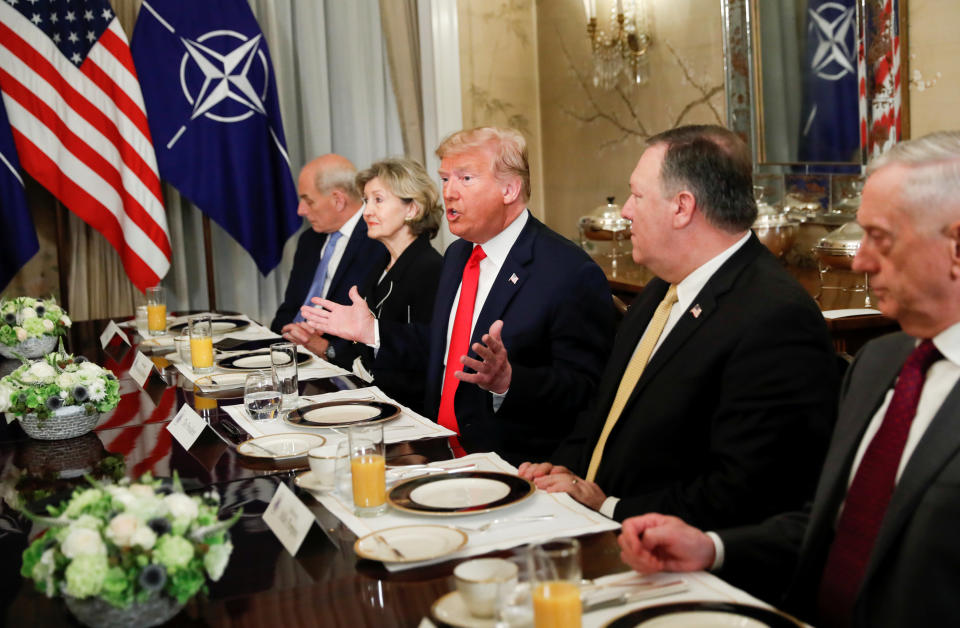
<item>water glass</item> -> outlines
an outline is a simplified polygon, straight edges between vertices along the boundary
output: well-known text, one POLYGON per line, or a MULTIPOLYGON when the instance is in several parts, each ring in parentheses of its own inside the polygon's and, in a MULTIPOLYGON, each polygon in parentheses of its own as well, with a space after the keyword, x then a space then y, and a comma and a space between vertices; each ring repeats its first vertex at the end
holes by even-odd
POLYGON ((135 325, 138 330, 147 330, 149 318, 148 311, 148 304, 142 304, 135 307, 135 325))
POLYGON ((337 445, 336 452, 335 471, 335 492, 345 504, 348 507, 353 508, 352 478, 351 473, 350 446, 348 439, 343 439, 337 445))
POLYGON ((519 548, 517 553, 504 559, 516 565, 517 569, 517 579, 499 583, 497 593, 495 610, 496 628, 529 628, 533 626, 532 585, 532 572, 529 548, 519 548))
POLYGON ((349 432, 350 462, 355 515, 364 517, 381 515, 386 511, 386 487, 385 450, 382 424, 372 426, 352 427, 349 432))
POLYGON ((251 372, 245 379, 244 396, 244 404, 251 419, 256 421, 276 418, 280 403, 280 393, 270 371, 263 370, 251 372))
POLYGON ((166 307, 164 289, 160 284, 156 286, 147 288, 146 292, 147 306, 147 328, 150 335, 155 336, 164 335, 166 331, 166 307))
POLYGON ((532 573, 532 597, 535 628, 578 628, 582 625, 581 618, 582 611, 579 586, 581 578, 580 553, 580 545, 576 539, 562 538, 534 545, 530 548, 530 557, 532 573))
POLYGON ((209 315, 202 315, 191 318, 189 322, 190 349, 191 363, 193 371, 200 374, 213 372, 213 366, 212 320, 209 315))
POLYGON ((174 337, 174 341, 177 353, 181 361, 185 365, 192 365, 190 346, 190 338, 189 333, 174 337))
POLYGON ((281 394, 281 411, 285 414, 297 408, 299 394, 298 389, 297 350, 295 344, 287 342, 270 344, 270 355, 273 372, 281 394))

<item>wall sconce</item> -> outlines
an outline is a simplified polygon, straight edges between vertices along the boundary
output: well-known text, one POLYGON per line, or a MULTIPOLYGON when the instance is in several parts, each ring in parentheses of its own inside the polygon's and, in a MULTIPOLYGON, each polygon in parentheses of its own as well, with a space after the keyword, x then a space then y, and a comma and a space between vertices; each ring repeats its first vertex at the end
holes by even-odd
POLYGON ((649 61, 646 54, 652 42, 649 31, 647 16, 647 0, 608 0, 610 17, 608 26, 610 34, 598 27, 597 12, 598 0, 583 0, 587 21, 587 32, 591 42, 594 62, 593 85, 606 89, 612 89, 616 85, 621 74, 637 86, 647 83, 649 78, 649 61))

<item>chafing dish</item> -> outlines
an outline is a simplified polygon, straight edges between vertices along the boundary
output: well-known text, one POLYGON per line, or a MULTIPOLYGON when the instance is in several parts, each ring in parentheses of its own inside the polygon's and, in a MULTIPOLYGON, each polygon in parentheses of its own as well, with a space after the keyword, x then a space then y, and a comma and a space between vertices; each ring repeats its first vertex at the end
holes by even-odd
POLYGON ((783 258, 793 245, 799 230, 800 222, 781 214, 764 214, 757 217, 752 227, 758 238, 776 257, 783 258))
POLYGON ((596 258, 609 258, 611 272, 616 275, 618 259, 629 250, 629 246, 624 247, 622 243, 630 238, 631 221, 620 216, 620 207, 614 203, 614 197, 606 197, 607 203, 596 208, 589 214, 580 218, 578 223, 580 235, 580 244, 583 249, 596 258))
POLYGON ((813 248, 814 254, 821 266, 828 269, 841 270, 851 270, 853 259, 859 248, 861 240, 864 234, 863 230, 857 222, 847 222, 842 226, 832 231, 818 241, 817 245, 813 248))

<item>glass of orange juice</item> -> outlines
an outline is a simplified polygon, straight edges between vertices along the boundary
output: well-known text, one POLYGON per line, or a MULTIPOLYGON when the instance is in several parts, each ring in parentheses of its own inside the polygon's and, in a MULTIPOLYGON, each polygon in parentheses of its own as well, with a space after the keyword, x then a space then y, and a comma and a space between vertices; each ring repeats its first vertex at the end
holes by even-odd
POLYGON ((350 463, 355 514, 359 516, 376 516, 386 512, 385 452, 383 430, 381 424, 370 426, 358 426, 350 429, 349 434, 350 463))
POLYGON ((562 538, 531 546, 530 557, 532 565, 532 594, 534 621, 535 628, 580 628, 582 611, 579 586, 581 578, 580 553, 580 544, 576 539, 562 538))
POLYGON ((212 318, 208 315, 192 317, 189 322, 190 350, 192 370, 196 373, 208 373, 213 371, 212 318))
POLYGON ((147 288, 146 292, 147 306, 147 328, 150 335, 153 336, 164 335, 166 332, 166 307, 164 289, 160 284, 156 286, 147 288))

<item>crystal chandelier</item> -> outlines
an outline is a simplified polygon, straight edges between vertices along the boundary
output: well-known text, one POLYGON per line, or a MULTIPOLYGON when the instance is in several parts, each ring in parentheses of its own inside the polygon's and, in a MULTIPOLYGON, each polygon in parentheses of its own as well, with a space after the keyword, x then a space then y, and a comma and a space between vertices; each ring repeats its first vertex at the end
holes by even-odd
POLYGON ((645 84, 649 78, 649 63, 646 54, 652 42, 648 27, 646 0, 609 0, 609 18, 607 26, 609 33, 602 28, 598 28, 597 8, 598 0, 583 0, 587 21, 587 32, 591 41, 594 63, 593 84, 604 89, 613 89, 622 75, 630 82, 638 86, 645 84))

